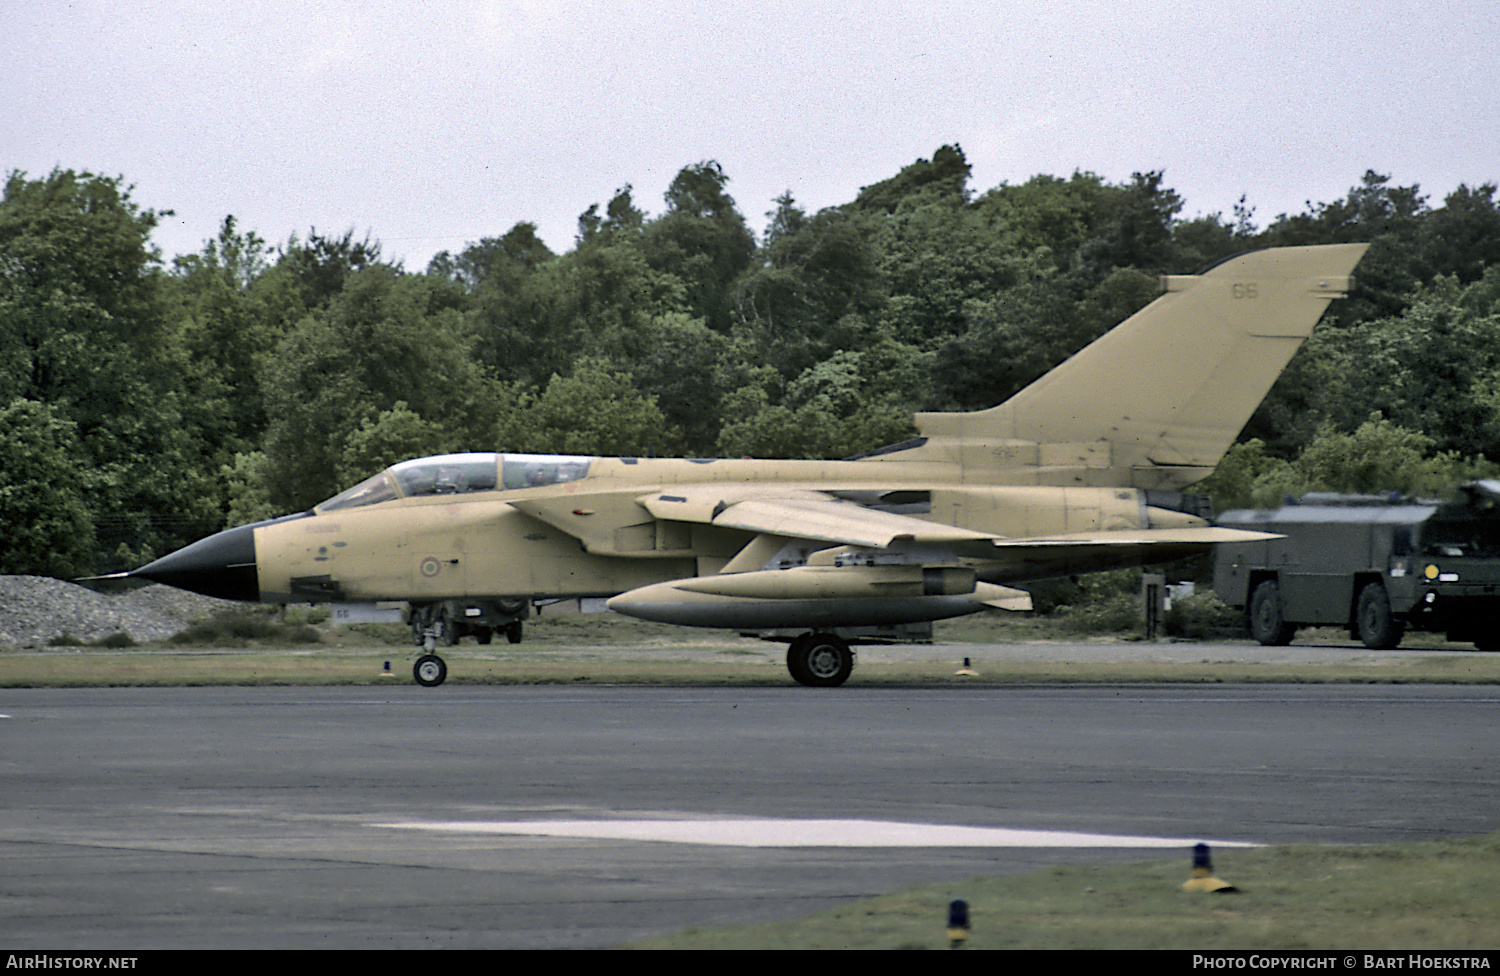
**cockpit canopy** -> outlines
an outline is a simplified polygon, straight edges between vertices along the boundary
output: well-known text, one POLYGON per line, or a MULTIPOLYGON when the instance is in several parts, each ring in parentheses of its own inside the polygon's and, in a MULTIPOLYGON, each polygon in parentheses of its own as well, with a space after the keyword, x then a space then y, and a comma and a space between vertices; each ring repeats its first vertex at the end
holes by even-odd
POLYGON ((463 453, 415 459, 399 463, 316 506, 318 512, 361 507, 400 498, 520 489, 570 482, 585 477, 593 458, 580 456, 479 453, 463 453))

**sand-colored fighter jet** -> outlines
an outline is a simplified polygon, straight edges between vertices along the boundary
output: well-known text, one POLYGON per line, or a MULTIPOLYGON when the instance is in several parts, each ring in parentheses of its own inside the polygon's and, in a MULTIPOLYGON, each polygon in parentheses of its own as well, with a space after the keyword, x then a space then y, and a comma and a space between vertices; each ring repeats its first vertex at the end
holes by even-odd
POLYGON ((419 650, 413 674, 422 685, 440 685, 447 671, 435 647, 470 632, 486 643, 497 629, 516 641, 530 605, 558 598, 608 597, 611 610, 659 622, 730 629, 788 643, 788 669, 800 684, 835 687, 850 677, 854 645, 899 636, 938 620, 996 607, 1026 608, 1026 581, 1168 561, 1260 535, 1214 526, 1181 491, 1209 475, 1331 301, 1344 295, 1365 244, 1270 249, 1238 255, 1196 275, 1166 277, 1162 296, 1005 402, 978 412, 917 414, 917 438, 845 461, 621 458, 475 453, 406 460, 305 512, 223 531, 127 574, 216 596, 262 602, 407 601, 419 650))

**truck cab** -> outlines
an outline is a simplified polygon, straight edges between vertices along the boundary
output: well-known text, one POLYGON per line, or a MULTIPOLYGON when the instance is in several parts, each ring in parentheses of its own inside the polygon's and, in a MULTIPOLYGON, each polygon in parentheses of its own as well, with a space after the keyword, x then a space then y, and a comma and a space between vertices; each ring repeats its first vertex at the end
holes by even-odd
POLYGON ((1500 649, 1500 494, 1500 482, 1484 481, 1462 485, 1451 500, 1441 502, 1400 496, 1307 494, 1275 510, 1231 510, 1217 520, 1220 525, 1277 534, 1280 538, 1217 548, 1213 586, 1225 604, 1244 610, 1251 635, 1265 645, 1286 645, 1303 626, 1339 626, 1373 649, 1397 647, 1408 629, 1444 633, 1449 640, 1476 643, 1482 650, 1500 649))

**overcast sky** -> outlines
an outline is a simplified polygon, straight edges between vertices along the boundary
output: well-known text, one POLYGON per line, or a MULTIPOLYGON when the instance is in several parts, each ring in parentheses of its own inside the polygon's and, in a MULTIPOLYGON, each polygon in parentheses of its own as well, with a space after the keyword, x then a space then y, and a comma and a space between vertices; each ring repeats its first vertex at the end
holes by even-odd
POLYGON ((762 233, 773 199, 788 189, 808 212, 837 204, 945 144, 960 144, 973 167, 972 190, 1091 170, 1113 183, 1158 168, 1186 201, 1184 216, 1230 211, 1243 193, 1260 223, 1344 195, 1369 168, 1423 188, 1435 206, 1456 187, 1500 180, 1500 5, 1491 2, 1102 0, 1027 2, 508 0, 239 0, 235 3, 170 0, 0 0, 0 169, 41 177, 57 167, 124 176, 141 207, 171 211, 154 238, 166 256, 199 250, 228 213, 275 245, 294 233, 369 234, 415 272, 433 255, 532 221, 555 251, 572 247, 578 214, 631 183, 638 207, 657 215, 670 179, 686 164, 717 159, 752 230, 762 233))

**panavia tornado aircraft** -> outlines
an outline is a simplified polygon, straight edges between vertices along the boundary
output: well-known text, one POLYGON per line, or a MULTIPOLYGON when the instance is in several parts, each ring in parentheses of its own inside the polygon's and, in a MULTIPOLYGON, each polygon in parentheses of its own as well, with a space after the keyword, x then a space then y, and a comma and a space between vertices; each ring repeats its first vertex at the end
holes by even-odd
POLYGON ((423 686, 441 685, 447 670, 435 647, 470 633, 487 643, 497 629, 516 642, 531 604, 554 599, 602 596, 619 613, 676 624, 730 629, 788 643, 787 665, 795 681, 811 686, 840 686, 852 673, 854 644, 913 634, 935 621, 995 607, 1027 608, 1026 581, 1174 560, 1218 543, 1263 538, 1261 534, 1212 526, 1203 508, 1179 492, 1210 474, 1331 300, 1342 297, 1366 244, 1267 249, 1234 257, 1193 276, 1167 276, 1162 296, 996 408, 973 412, 917 414, 917 438, 849 460, 664 459, 470 453, 401 462, 305 512, 219 532, 127 574, 219 597, 261 602, 406 601, 419 649, 413 675, 423 686))

